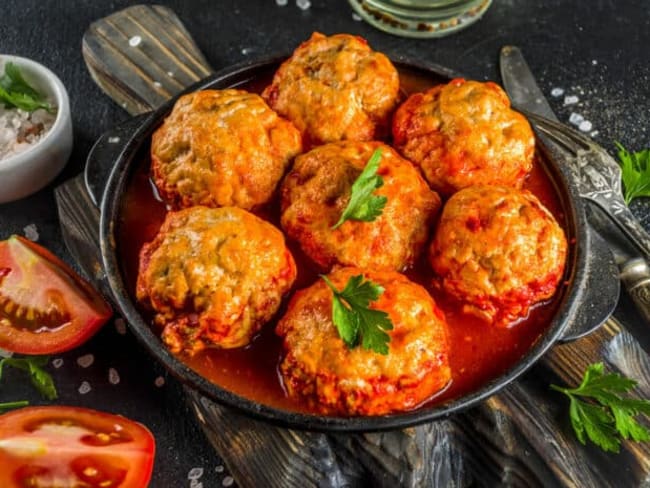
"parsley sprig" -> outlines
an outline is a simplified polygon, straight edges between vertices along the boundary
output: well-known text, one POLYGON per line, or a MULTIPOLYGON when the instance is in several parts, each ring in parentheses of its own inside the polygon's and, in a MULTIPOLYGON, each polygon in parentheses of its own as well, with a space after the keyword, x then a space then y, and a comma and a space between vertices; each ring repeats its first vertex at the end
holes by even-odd
MULTIPOLYGON (((21 358, 8 357, 0 360, 0 380, 2 377, 3 370, 5 366, 11 367, 25 371, 29 373, 32 385, 39 391, 41 395, 47 399, 52 400, 57 398, 57 391, 52 376, 43 368, 47 365, 49 358, 46 356, 30 356, 21 358)), ((13 402, 0 403, 0 413, 11 408, 16 408, 28 405, 28 401, 15 401, 13 402)))
POLYGON ((358 346, 360 341, 363 348, 385 355, 389 352, 388 344, 391 338, 385 331, 392 330, 393 326, 387 313, 382 311, 369 308, 370 303, 377 300, 384 291, 383 287, 369 280, 364 280, 363 275, 351 276, 343 290, 339 291, 326 276, 320 275, 333 293, 332 310, 332 320, 338 331, 339 335, 348 348, 354 348, 358 346))
POLYGON ((352 185, 350 199, 347 206, 344 210, 336 224, 332 225, 332 229, 336 229, 347 220, 367 221, 372 221, 382 214, 387 201, 387 197, 373 195, 374 190, 383 186, 383 178, 376 174, 378 169, 381 158, 381 149, 379 148, 374 151, 363 170, 359 176, 352 185))
POLYGON ((45 97, 29 84, 23 77, 18 67, 13 62, 8 62, 5 66, 4 74, 0 78, 0 102, 9 107, 15 107, 30 112, 34 111, 40 108, 52 112, 53 108, 50 104, 46 102, 45 97))
POLYGON ((641 197, 650 197, 650 148, 637 152, 632 153, 625 149, 620 143, 616 142, 618 150, 618 156, 622 170, 622 178, 624 189, 624 201, 629 205, 634 198, 641 197))
POLYGON ((570 398, 570 417, 572 426, 579 441, 584 445, 587 437, 594 443, 606 451, 613 452, 619 452, 622 438, 637 441, 650 441, 650 431, 636 421, 635 416, 641 414, 650 415, 650 401, 624 397, 620 395, 632 389, 637 385, 636 381, 614 373, 604 373, 604 363, 596 363, 589 366, 586 371, 581 386, 571 389, 551 384, 552 389, 563 393, 570 398))

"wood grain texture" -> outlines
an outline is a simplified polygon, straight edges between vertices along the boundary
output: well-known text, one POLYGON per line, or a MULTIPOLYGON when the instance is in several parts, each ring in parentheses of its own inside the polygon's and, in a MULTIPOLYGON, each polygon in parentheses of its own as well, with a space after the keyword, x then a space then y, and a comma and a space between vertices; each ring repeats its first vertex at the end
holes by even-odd
MULTIPOLYGON (((494 486, 536 487, 553 486, 641 486, 647 483, 650 470, 650 452, 647 444, 624 442, 620 455, 605 454, 593 445, 583 446, 577 441, 569 423, 567 399, 548 388, 550 383, 578 385, 588 364, 604 360, 608 369, 640 380, 638 393, 650 397, 650 358, 633 336, 613 319, 599 330, 574 342, 555 346, 523 377, 478 406, 443 420, 400 431, 360 434, 323 434, 289 430, 251 419, 214 403, 192 390, 187 390, 188 398, 204 432, 241 487, 439 487, 494 486)), ((209 74, 211 69, 180 22, 172 12, 162 7, 134 6, 93 23, 84 37, 83 53, 92 76, 107 94, 133 114, 157 107, 175 93, 209 74), (138 35, 142 40, 135 50, 128 41, 138 35)), ((93 218, 61 219, 72 235, 79 234, 78 225, 93 233, 93 218)), ((74 185, 71 192, 61 192, 64 206, 70 203, 83 188, 74 185)), ((75 204, 74 212, 85 212, 75 204)))

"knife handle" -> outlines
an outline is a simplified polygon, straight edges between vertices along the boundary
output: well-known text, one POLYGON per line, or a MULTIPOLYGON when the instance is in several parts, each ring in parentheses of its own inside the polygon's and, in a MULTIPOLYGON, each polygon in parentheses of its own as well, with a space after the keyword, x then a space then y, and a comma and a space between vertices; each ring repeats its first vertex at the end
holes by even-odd
POLYGON ((644 259, 640 258, 636 258, 629 261, 622 266, 620 277, 635 304, 637 309, 643 317, 646 323, 650 324, 650 268, 644 259))

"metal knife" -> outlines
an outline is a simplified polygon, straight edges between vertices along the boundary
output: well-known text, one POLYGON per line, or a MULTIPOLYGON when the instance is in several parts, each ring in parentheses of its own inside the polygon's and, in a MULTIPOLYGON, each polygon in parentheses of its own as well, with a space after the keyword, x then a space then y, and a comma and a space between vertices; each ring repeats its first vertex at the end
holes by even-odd
POLYGON ((620 169, 604 149, 567 127, 560 125, 558 120, 538 85, 520 50, 514 46, 504 46, 501 51, 500 62, 502 81, 514 107, 525 113, 529 112, 531 121, 536 127, 561 149, 570 163, 581 195, 592 207, 588 212, 588 222, 608 244, 619 267, 621 279, 637 308, 646 322, 650 323, 650 268, 644 258, 650 257, 650 237, 623 202, 620 190, 620 169), (533 115, 540 115, 550 121, 545 121, 533 115))

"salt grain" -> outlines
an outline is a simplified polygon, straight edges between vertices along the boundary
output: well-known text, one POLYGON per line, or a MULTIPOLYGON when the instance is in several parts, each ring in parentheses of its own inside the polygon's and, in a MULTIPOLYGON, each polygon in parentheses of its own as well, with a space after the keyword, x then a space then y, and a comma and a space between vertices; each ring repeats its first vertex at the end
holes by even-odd
POLYGON ((225 468, 223 465, 219 465, 215 467, 215 472, 220 473, 224 472, 225 468))
POLYGON ((355 13, 352 14, 352 19, 355 21, 361 21, 362 19, 362 17, 355 13))
POLYGON ((200 482, 194 479, 190 481, 190 488, 203 488, 203 486, 202 482, 200 482))
POLYGON ((189 472, 187 476, 188 480, 197 480, 202 477, 204 473, 204 469, 201 467, 193 467, 189 472))
POLYGON ((158 376, 154 381, 155 386, 160 388, 160 387, 164 386, 165 382, 165 380, 162 376, 158 376))
POLYGON ((574 125, 579 125, 584 119, 584 117, 583 116, 579 114, 574 112, 573 114, 572 112, 569 118, 569 122, 574 125))
POLYGON ((112 368, 109 368, 109 373, 108 378, 110 383, 114 385, 116 385, 120 383, 120 378, 119 374, 116 369, 112 368))
POLYGON ((296 0, 296 6, 302 10, 306 10, 310 8, 311 7, 311 3, 310 0, 296 0))
POLYGON ((564 99, 564 105, 570 105, 578 103, 579 99, 577 96, 571 95, 573 96, 566 96, 564 99))
POLYGON ((60 358, 57 358, 52 361, 52 363, 53 367, 58 369, 59 368, 64 364, 64 360, 60 358))
POLYGON ((78 391, 79 393, 83 395, 86 394, 92 390, 90 389, 92 389, 90 385, 87 381, 83 381, 81 385, 79 386, 78 391))
POLYGON ((142 41, 142 40, 141 36, 137 35, 132 37, 129 40, 129 44, 131 47, 135 47, 139 46, 142 41))
POLYGON ((594 137, 598 136, 599 132, 600 131, 595 130, 590 133, 591 138, 592 137, 594 137))
POLYGON ((594 66, 598 64, 598 61, 594 59, 593 61, 592 59, 592 65, 594 65, 594 66))
POLYGON ((114 136, 108 138, 108 143, 115 144, 119 143, 120 141, 120 137, 114 136))
POLYGON ((154 81, 153 84, 156 88, 161 88, 162 86, 162 84, 158 81, 154 81))
POLYGON ((30 224, 26 226, 23 229, 25 237, 31 241, 35 242, 38 241, 39 237, 39 233, 36 225, 34 224, 30 224))
POLYGON ((233 485, 234 483, 234 478, 231 476, 225 476, 222 482, 222 486, 227 487, 229 487, 233 485))
POLYGON ((168 76, 173 77, 174 77, 174 73, 170 71, 168 71, 167 74, 168 76))
POLYGON ((581 122, 578 127, 580 131, 587 132, 591 131, 592 129, 592 124, 590 121, 586 120, 585 120, 581 122))
POLYGON ((92 354, 85 354, 87 355, 80 356, 77 360, 77 364, 83 368, 87 368, 93 364, 94 360, 94 355, 92 354))
POLYGON ((242 48, 241 50, 241 54, 243 55, 247 55, 254 51, 254 48, 242 48))
POLYGON ((560 88, 553 88, 551 91, 551 95, 556 98, 562 96, 564 93, 564 89, 560 88))
POLYGON ((288 0, 276 0, 276 4, 279 6, 286 6, 288 4, 288 0))
POLYGON ((118 317, 115 321, 115 327, 117 332, 121 335, 126 335, 127 331, 126 325, 124 319, 118 317))

